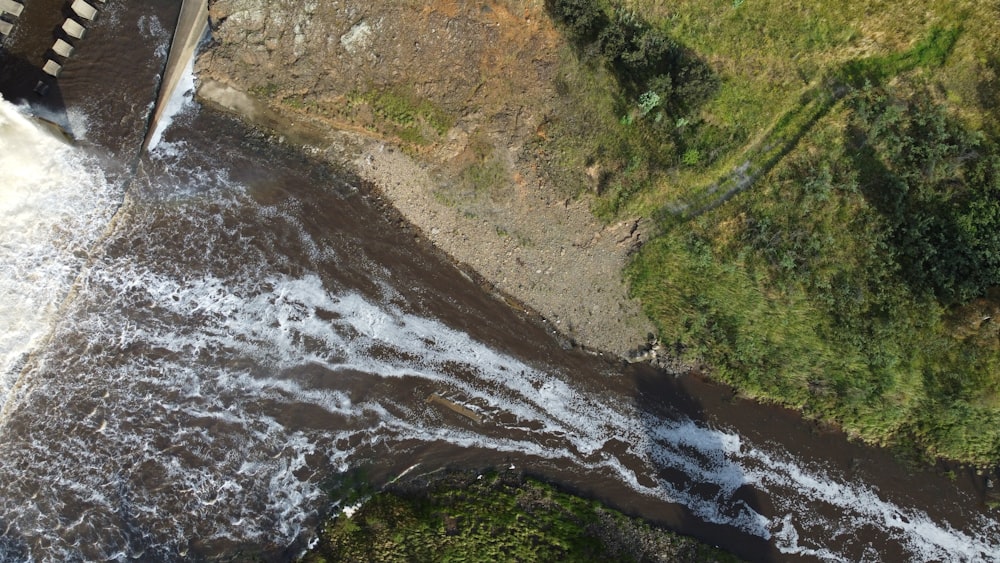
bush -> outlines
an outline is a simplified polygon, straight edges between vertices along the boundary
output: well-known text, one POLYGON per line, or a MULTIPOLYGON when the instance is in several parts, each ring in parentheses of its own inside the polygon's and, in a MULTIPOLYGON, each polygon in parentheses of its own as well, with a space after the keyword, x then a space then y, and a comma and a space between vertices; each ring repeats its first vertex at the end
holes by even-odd
POLYGON ((599 32, 607 26, 607 17, 596 3, 592 0, 546 0, 546 8, 555 21, 563 24, 570 37, 579 42, 590 42, 596 39, 599 32))
POLYGON ((887 217, 892 227, 893 239, 905 277, 917 291, 932 291, 943 304, 961 303, 983 294, 986 289, 1000 283, 1000 153, 994 145, 967 131, 947 116, 943 108, 933 103, 926 90, 920 90, 909 99, 901 99, 886 90, 868 87, 851 100, 855 141, 860 147, 855 157, 862 175, 862 189, 874 206, 887 217))
POLYGON ((304 563, 321 563, 339 561, 646 561, 658 556, 673 561, 738 561, 735 557, 690 538, 652 527, 644 522, 563 492, 543 483, 509 474, 488 473, 484 475, 450 472, 422 486, 417 483, 392 485, 368 499, 352 517, 338 517, 322 525, 316 545, 298 560, 304 563))
POLYGON ((562 24, 568 35, 581 47, 587 47, 597 52, 611 70, 629 98, 635 99, 645 92, 653 91, 665 100, 664 106, 671 114, 680 115, 692 112, 719 89, 719 80, 713 71, 691 51, 680 45, 662 30, 651 25, 631 12, 620 8, 615 10, 613 17, 608 17, 595 0, 549 0, 546 5, 552 18, 562 24))

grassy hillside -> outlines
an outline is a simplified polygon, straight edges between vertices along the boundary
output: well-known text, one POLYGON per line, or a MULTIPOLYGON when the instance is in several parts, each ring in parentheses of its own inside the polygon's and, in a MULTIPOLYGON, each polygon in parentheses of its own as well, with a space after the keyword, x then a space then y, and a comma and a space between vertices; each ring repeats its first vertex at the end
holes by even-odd
POLYGON ((660 234, 641 249, 627 272, 634 291, 658 326, 662 341, 679 344, 689 358, 705 360, 716 376, 752 396, 789 405, 843 426, 851 434, 875 443, 913 447, 930 455, 980 464, 1000 462, 1000 190, 1000 151, 996 146, 1000 84, 1000 5, 996 2, 707 0, 650 1, 548 0, 547 9, 573 44, 560 79, 569 105, 554 119, 540 146, 560 156, 563 170, 585 171, 597 180, 598 214, 607 218, 638 214, 656 219, 660 234))

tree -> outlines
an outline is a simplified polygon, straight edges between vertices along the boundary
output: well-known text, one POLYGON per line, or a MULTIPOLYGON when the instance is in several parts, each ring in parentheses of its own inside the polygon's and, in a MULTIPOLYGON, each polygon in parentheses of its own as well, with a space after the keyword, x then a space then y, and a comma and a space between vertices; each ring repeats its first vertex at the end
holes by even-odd
POLYGON ((594 40, 602 29, 607 26, 607 18, 593 0, 547 0, 546 5, 549 12, 555 20, 563 24, 573 39, 580 42, 589 42, 594 40))

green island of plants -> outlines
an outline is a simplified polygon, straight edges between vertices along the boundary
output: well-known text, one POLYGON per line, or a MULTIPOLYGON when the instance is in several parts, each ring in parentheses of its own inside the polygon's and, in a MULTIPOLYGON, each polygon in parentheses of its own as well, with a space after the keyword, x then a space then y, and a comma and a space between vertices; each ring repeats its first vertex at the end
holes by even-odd
POLYGON ((733 556, 692 539, 652 527, 643 521, 558 490, 549 485, 510 472, 482 474, 453 472, 426 482, 421 480, 410 485, 395 484, 371 496, 349 517, 343 515, 325 522, 316 545, 299 559, 302 563, 392 561, 601 561, 736 562, 733 556))
POLYGON ((546 8, 574 48, 565 54, 557 90, 567 98, 567 108, 553 117, 538 150, 555 156, 550 174, 561 184, 587 185, 582 170, 598 177, 595 213, 608 220, 637 215, 651 218, 657 232, 634 256, 625 276, 659 330, 659 339, 746 395, 800 409, 805 415, 838 424, 854 437, 930 457, 984 465, 1000 463, 1000 118, 1000 29, 988 3, 845 0, 841 2, 588 0, 547 0, 546 8))

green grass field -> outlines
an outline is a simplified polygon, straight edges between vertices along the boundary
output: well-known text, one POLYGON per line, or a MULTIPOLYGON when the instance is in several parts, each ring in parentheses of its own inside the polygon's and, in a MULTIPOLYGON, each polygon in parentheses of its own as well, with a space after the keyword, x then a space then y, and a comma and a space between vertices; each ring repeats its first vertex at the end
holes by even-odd
MULTIPOLYGON (((569 109, 554 124, 551 142, 566 169, 599 169, 597 215, 609 219, 638 215, 655 218, 661 230, 636 256, 625 274, 666 343, 680 343, 688 357, 706 362, 716 377, 757 398, 799 408, 808 415, 836 423, 858 439, 985 466, 1000 461, 1000 318, 987 320, 1000 305, 1000 153, 997 149, 1000 59, 999 6, 986 2, 792 2, 775 0, 654 2, 551 0, 549 10, 576 46, 565 58, 562 76, 569 109), (654 51, 645 46, 651 30, 712 70, 718 85, 708 98, 653 107, 636 94, 659 83, 622 73, 651 67, 628 62, 654 51), (593 20, 606 28, 624 20, 635 38, 620 56, 610 32, 593 32, 593 20)), ((684 73, 673 73, 672 95, 683 94, 684 73)))

